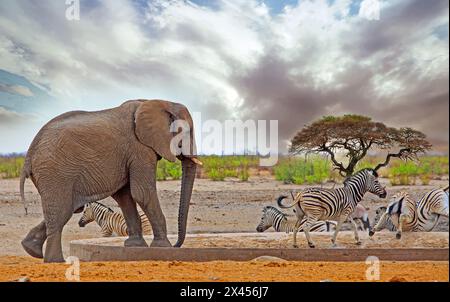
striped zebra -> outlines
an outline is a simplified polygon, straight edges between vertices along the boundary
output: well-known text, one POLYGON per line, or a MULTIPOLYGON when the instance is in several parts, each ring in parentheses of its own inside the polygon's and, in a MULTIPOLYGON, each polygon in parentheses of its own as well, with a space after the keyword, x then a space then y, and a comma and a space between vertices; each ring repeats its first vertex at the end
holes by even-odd
MULTIPOLYGON (((392 232, 397 231, 397 227, 395 225, 392 221, 390 217, 387 216, 383 218, 386 221, 380 222, 379 226, 379 230, 387 229, 387 230, 392 232)), ((375 212, 374 222, 374 226, 378 224, 378 223, 383 216, 384 213, 386 212, 387 208, 386 206, 381 206, 377 208, 375 212)))
POLYGON ((447 192, 448 188, 442 189, 435 189, 425 193, 416 203, 407 192, 399 192, 393 196, 386 210, 372 231, 368 232, 370 236, 373 236, 375 232, 383 229, 386 220, 390 219, 397 229, 396 238, 400 239, 403 231, 420 232, 429 232, 436 226, 441 216, 449 217, 449 196, 447 192))
MULTIPOLYGON (((378 180, 378 174, 373 169, 363 169, 347 179, 344 183, 344 187, 335 189, 317 188, 311 188, 300 191, 295 197, 292 203, 288 205, 283 205, 282 201, 288 196, 279 196, 277 203, 282 208, 288 208, 296 206, 297 221, 301 221, 306 216, 306 221, 303 227, 310 249, 316 247, 311 239, 309 232, 312 225, 318 221, 330 220, 338 222, 332 240, 333 246, 336 246, 336 238, 343 223, 348 220, 351 222, 357 245, 361 244, 356 223, 351 216, 355 210, 357 205, 362 199, 366 192, 370 192, 377 195, 381 198, 385 198, 387 194, 385 188, 381 186, 378 180)), ((294 247, 296 247, 296 236, 297 230, 294 230, 294 247)))
MULTIPOLYGON (((301 231, 306 220, 302 220, 298 226, 296 221, 288 220, 287 215, 276 208, 272 206, 266 206, 263 210, 261 219, 256 229, 259 232, 263 232, 272 227, 278 232, 283 232, 290 233, 294 231, 294 229, 298 229, 301 231)), ((333 230, 336 224, 335 222, 325 221, 319 221, 310 227, 310 232, 328 232, 333 230)))
MULTIPOLYGON (((103 204, 98 202, 92 202, 85 205, 84 209, 83 214, 78 223, 80 227, 85 227, 89 223, 95 221, 101 228, 101 232, 103 237, 111 237, 114 233, 118 236, 128 236, 127 227, 125 220, 122 214, 114 211, 110 208, 103 204)), ((151 234, 151 226, 145 213, 139 212, 142 226, 142 230, 143 234, 147 235, 151 234)))

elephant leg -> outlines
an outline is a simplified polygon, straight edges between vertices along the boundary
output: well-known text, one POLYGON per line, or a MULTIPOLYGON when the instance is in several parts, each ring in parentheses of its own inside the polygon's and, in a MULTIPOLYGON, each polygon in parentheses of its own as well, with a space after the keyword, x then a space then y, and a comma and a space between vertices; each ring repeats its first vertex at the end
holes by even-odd
POLYGON ((45 219, 34 228, 33 228, 21 242, 23 248, 30 256, 41 259, 44 258, 43 253, 43 245, 47 237, 45 219))
POLYGON ((154 238, 151 244, 151 247, 170 247, 172 246, 167 237, 167 231, 166 220, 160 206, 156 189, 156 165, 147 165, 140 163, 131 166, 130 171, 130 183, 132 199, 138 203, 147 216, 152 226, 154 238))
POLYGON ((59 200, 55 200, 55 197, 49 198, 42 197, 42 201, 44 213, 44 217, 46 224, 47 241, 44 256, 44 263, 65 262, 62 251, 61 236, 64 227, 71 217, 73 213, 71 198, 60 203, 59 200))
POLYGON ((136 207, 136 203, 132 198, 129 185, 127 185, 112 196, 116 201, 119 205, 121 209, 125 219, 127 225, 128 239, 126 239, 124 243, 125 247, 148 247, 148 246, 144 239, 142 234, 142 230, 141 221, 136 207))

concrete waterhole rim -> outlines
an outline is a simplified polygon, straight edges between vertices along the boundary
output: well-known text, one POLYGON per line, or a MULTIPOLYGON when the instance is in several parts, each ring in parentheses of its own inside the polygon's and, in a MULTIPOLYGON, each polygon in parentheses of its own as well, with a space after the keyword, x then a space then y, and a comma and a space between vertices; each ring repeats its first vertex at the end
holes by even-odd
MULTIPOLYGON (((275 257, 290 261, 339 262, 351 262, 364 261, 371 256, 375 256, 381 261, 449 261, 449 248, 425 248, 421 247, 389 248, 318 248, 314 249, 306 248, 258 248, 244 247, 240 248, 230 247, 193 247, 171 248, 139 248, 125 247, 117 242, 123 241, 126 237, 111 237, 107 238, 97 238, 70 241, 70 255, 77 257, 82 261, 87 262, 116 261, 192 261, 196 262, 217 261, 249 261, 262 256, 275 257)), ((283 236, 278 233, 209 233, 207 234, 187 234, 186 239, 198 237, 205 238, 211 237, 232 238, 238 237, 243 238, 248 237, 274 240, 283 236)), ((178 236, 169 234, 169 240, 174 241, 178 236)), ((145 236, 146 242, 151 242, 152 236, 145 236)))

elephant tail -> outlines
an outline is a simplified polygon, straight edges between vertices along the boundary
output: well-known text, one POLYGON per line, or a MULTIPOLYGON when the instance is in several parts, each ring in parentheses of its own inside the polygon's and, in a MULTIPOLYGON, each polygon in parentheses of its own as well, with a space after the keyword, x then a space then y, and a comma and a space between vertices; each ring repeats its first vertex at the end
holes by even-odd
POLYGON ((20 176, 20 191, 21 199, 23 203, 26 216, 28 213, 28 209, 27 204, 25 199, 24 186, 26 179, 30 177, 31 173, 31 168, 28 159, 27 160, 26 158, 25 163, 20 176))

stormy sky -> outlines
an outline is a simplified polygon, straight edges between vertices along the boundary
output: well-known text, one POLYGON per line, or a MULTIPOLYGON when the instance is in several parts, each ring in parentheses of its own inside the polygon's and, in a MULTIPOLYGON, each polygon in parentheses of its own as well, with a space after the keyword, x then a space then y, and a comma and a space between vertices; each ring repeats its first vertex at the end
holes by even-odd
POLYGON ((279 120, 280 151, 285 151, 286 142, 304 125, 324 115, 351 113, 368 115, 391 126, 409 126, 423 131, 438 150, 448 151, 449 121, 449 77, 448 0, 397 0, 387 1, 365 0, 323 0, 309 1, 255 0, 171 1, 149 0, 80 0, 80 20, 69 21, 66 17, 66 0, 19 1, 0 1, 0 153, 25 151, 41 126, 51 117, 69 110, 97 110, 119 105, 126 100, 138 98, 159 98, 182 102, 193 112, 201 112, 202 120, 215 119, 222 121, 228 119, 279 120), (375 4, 380 6, 378 18, 368 18, 362 9, 375 4))

